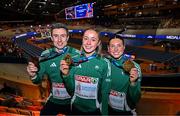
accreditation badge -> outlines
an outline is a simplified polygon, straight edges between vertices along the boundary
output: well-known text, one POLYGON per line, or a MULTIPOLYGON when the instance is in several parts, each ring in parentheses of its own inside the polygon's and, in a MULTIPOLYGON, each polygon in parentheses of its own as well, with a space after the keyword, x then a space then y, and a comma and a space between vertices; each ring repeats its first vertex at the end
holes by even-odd
POLYGON ((124 110, 125 100, 126 96, 125 93, 112 90, 111 91, 109 97, 109 104, 112 108, 120 110, 124 110))
POLYGON ((97 99, 97 94, 98 88, 97 90, 98 82, 98 78, 95 78, 86 76, 76 75, 75 78, 75 95, 81 98, 86 99, 97 99))
POLYGON ((52 86, 53 98, 59 99, 63 99, 61 100, 66 99, 71 98, 71 97, 68 93, 66 89, 64 84, 62 83, 52 83, 52 86))

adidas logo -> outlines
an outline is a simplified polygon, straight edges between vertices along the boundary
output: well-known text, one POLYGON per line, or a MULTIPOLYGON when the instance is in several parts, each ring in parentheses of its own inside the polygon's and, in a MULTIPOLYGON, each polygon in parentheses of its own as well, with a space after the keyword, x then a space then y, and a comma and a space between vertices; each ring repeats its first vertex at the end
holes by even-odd
POLYGON ((78 68, 82 68, 80 63, 77 67, 78 68))
POLYGON ((49 66, 52 67, 57 67, 55 63, 54 62, 49 66))

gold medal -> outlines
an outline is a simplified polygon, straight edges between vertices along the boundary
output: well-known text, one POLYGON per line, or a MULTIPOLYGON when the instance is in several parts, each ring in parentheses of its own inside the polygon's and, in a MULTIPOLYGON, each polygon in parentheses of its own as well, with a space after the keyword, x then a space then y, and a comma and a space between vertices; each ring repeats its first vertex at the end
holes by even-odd
POLYGON ((131 69, 135 67, 133 62, 130 60, 126 60, 128 61, 125 61, 123 65, 123 69, 127 72, 130 72, 131 69))

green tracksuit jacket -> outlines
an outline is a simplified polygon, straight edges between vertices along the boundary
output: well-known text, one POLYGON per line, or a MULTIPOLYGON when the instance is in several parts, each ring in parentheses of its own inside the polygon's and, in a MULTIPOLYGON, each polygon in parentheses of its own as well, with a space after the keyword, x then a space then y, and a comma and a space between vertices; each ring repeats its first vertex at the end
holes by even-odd
MULTIPOLYGON (((128 58, 126 56, 122 56, 121 58, 117 60, 112 58, 110 58, 111 66, 111 84, 109 90, 106 92, 110 94, 109 95, 108 100, 103 100, 106 101, 107 101, 110 107, 114 109, 115 111, 119 112, 126 111, 130 111, 134 109, 136 104, 139 100, 141 95, 141 76, 142 76, 140 67, 137 63, 133 61, 133 62, 135 66, 138 70, 138 73, 139 77, 135 85, 134 86, 130 85, 130 79, 129 74, 125 73, 123 69, 116 66, 113 62, 114 61, 121 66, 123 65, 124 61, 126 61, 128 58)), ((107 112, 106 113, 107 115, 107 112)))
MULTIPOLYGON (((100 56, 99 57, 96 53, 91 56, 89 56, 93 59, 89 59, 88 61, 83 62, 76 66, 72 66, 70 72, 71 73, 67 76, 63 76, 67 90, 72 97, 72 103, 74 107, 83 112, 93 112, 100 108, 100 105, 102 101, 102 98, 105 93, 106 87, 105 85, 108 85, 110 81, 109 77, 110 75, 110 64, 108 60, 100 56), (92 57, 92 56, 96 56, 93 58, 92 57)), ((83 59, 84 55, 80 55, 74 59, 83 59)))
POLYGON ((42 80, 45 74, 46 75, 48 76, 48 80, 50 81, 51 85, 50 96, 49 94, 48 100, 50 100, 52 102, 63 105, 70 104, 71 98, 71 97, 67 92, 60 74, 60 62, 64 57, 67 53, 72 55, 73 56, 80 53, 79 52, 79 51, 71 47, 68 46, 63 49, 63 52, 59 53, 58 54, 55 50, 55 48, 53 48, 43 51, 40 58, 40 68, 36 75, 32 78, 32 82, 35 84, 37 84, 41 83, 42 80))

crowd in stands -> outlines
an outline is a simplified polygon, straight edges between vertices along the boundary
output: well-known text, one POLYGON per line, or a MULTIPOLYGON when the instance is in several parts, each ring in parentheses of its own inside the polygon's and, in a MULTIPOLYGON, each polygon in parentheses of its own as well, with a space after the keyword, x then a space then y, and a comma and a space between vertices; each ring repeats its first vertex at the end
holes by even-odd
POLYGON ((10 39, 5 36, 0 36, 0 40, 1 44, 3 42, 10 42, 10 39))
POLYGON ((22 49, 17 46, 17 45, 10 42, 3 42, 1 43, 0 44, 0 56, 11 57, 15 57, 20 58, 24 57, 22 56, 23 52, 22 49))

